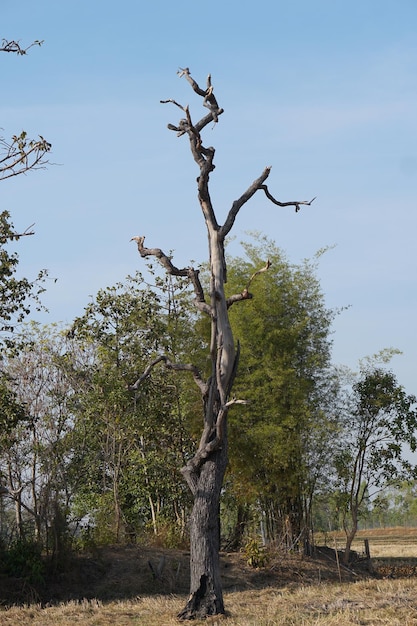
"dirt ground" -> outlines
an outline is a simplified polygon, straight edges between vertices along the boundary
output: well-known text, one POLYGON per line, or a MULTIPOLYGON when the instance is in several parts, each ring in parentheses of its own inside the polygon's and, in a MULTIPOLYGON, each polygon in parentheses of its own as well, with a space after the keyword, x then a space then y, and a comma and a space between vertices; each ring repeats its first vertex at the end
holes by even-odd
MULTIPOLYGON (((20 579, 0 578, 0 604, 4 606, 35 603, 50 604, 72 600, 97 599, 101 601, 128 600, 142 595, 165 594, 187 594, 189 587, 189 552, 177 550, 167 550, 134 546, 114 546, 97 549, 93 552, 72 557, 64 572, 54 575, 42 585, 36 587, 20 579)), ((265 567, 259 568, 250 567, 241 553, 222 553, 221 558, 221 569, 224 591, 233 591, 306 585, 329 581, 346 582, 377 576, 393 575, 391 570, 369 572, 369 562, 359 560, 347 569, 336 559, 334 549, 318 548, 315 556, 311 558, 285 553, 272 555, 265 567)))

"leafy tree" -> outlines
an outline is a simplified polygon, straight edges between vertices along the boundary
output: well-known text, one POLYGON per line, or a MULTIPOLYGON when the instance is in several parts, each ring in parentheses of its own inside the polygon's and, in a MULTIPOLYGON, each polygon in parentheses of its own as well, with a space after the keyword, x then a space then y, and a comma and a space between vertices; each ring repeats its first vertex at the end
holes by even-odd
POLYGON ((183 422, 186 418, 181 399, 183 391, 180 384, 170 377, 156 377, 146 382, 141 391, 133 396, 128 387, 139 364, 145 364, 161 352, 181 350, 188 340, 178 323, 172 299, 165 299, 167 285, 160 285, 161 295, 145 286, 141 276, 127 278, 126 283, 100 290, 94 300, 86 309, 84 315, 76 320, 70 333, 84 351, 88 350, 91 356, 87 365, 75 366, 72 374, 75 384, 79 385, 74 433, 74 455, 71 463, 77 483, 75 503, 79 516, 89 515, 94 523, 96 539, 100 541, 119 541, 132 536, 149 525, 156 536, 161 532, 164 523, 180 523, 184 532, 184 517, 182 510, 189 504, 184 489, 178 487, 177 467, 186 457, 191 445, 183 422))
POLYGON ((371 521, 373 525, 386 526, 415 526, 417 521, 417 480, 407 480, 398 485, 391 485, 376 495, 372 502, 372 510, 371 521))
POLYGON ((265 168, 261 174, 232 205, 223 224, 218 223, 210 196, 209 185, 210 176, 214 169, 214 148, 205 146, 201 134, 208 124, 217 123, 224 110, 219 107, 209 75, 206 88, 202 89, 190 75, 189 68, 184 68, 178 74, 185 77, 208 111, 198 122, 193 122, 188 108, 171 99, 166 101, 178 107, 184 115, 177 125, 169 124, 168 128, 179 136, 188 135, 192 156, 199 169, 197 181, 198 197, 208 233, 210 286, 206 295, 197 270, 192 267, 178 268, 160 248, 145 248, 143 236, 134 237, 141 257, 155 256, 170 275, 187 278, 194 291, 196 308, 210 319, 210 336, 209 345, 210 371, 208 379, 193 363, 175 363, 166 355, 159 355, 149 366, 132 386, 136 391, 158 363, 163 363, 170 369, 187 371, 191 373, 201 393, 204 412, 202 433, 199 445, 194 455, 183 468, 182 472, 194 499, 193 509, 190 520, 191 570, 190 594, 186 605, 179 615, 179 619, 192 619, 225 613, 219 570, 219 507, 224 475, 228 461, 227 430, 227 417, 231 407, 241 401, 232 397, 231 392, 237 369, 239 351, 236 347, 228 315, 231 306, 250 298, 247 278, 239 292, 227 297, 225 293, 225 285, 227 278, 224 245, 240 210, 258 191, 263 191, 269 200, 279 206, 292 206, 298 211, 301 205, 311 202, 279 202, 271 195, 265 182, 270 174, 270 167, 265 168))
POLYGON ((403 387, 399 385, 393 373, 374 363, 362 364, 359 379, 353 385, 345 401, 346 416, 342 444, 343 448, 336 457, 336 470, 339 483, 340 505, 343 516, 343 524, 346 535, 345 559, 348 563, 352 542, 358 529, 359 520, 368 496, 372 497, 386 485, 410 479, 415 475, 416 469, 407 458, 404 449, 405 444, 414 452, 417 446, 416 430, 417 424, 416 396, 407 395, 403 387))
POLYGON ((267 273, 258 276, 252 288, 254 298, 244 308, 230 310, 230 317, 232 328, 241 345, 240 365, 234 389, 239 396, 251 389, 251 404, 236 415, 231 415, 231 479, 246 501, 249 495, 260 510, 264 539, 276 541, 282 539, 291 547, 308 542, 312 500, 328 464, 330 443, 337 427, 329 405, 337 390, 336 380, 330 364, 330 329, 335 313, 326 309, 319 282, 315 274, 317 259, 294 267, 272 242, 258 236, 254 244, 243 244, 247 259, 228 259, 228 288, 232 290, 248 276, 253 275, 266 257, 270 266, 267 273))

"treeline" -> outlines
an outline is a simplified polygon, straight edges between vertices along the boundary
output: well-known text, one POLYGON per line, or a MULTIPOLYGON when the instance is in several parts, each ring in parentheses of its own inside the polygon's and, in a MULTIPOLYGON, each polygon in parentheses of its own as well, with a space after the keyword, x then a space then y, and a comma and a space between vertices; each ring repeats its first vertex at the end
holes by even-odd
MULTIPOLYGON (((3 342, 0 389, 0 481, 0 537, 4 551, 21 542, 33 543, 57 564, 68 550, 115 542, 157 542, 166 546, 186 545, 190 497, 180 470, 194 452, 201 427, 201 396, 191 374, 155 366, 137 389, 131 389, 152 360, 164 354, 171 363, 193 363, 205 377, 209 375, 207 359, 208 323, 197 316, 186 282, 156 275, 150 265, 146 280, 139 274, 100 291, 71 326, 27 324, 3 342)), ((392 353, 388 350, 361 363, 357 374, 331 364, 332 322, 337 312, 328 309, 316 274, 318 258, 294 266, 270 240, 259 238, 252 244, 244 244, 245 258, 228 258, 228 285, 231 293, 239 293, 269 257, 269 270, 258 274, 251 283, 253 298, 230 310, 231 325, 240 347, 240 363, 233 394, 248 404, 237 404, 229 412, 229 464, 222 501, 222 545, 237 550, 251 539, 309 551, 313 530, 346 529, 347 551, 361 520, 372 512, 383 521, 392 507, 392 491, 383 491, 391 485, 413 486, 414 468, 403 453, 405 444, 416 449, 416 398, 407 394, 386 366, 392 353)))

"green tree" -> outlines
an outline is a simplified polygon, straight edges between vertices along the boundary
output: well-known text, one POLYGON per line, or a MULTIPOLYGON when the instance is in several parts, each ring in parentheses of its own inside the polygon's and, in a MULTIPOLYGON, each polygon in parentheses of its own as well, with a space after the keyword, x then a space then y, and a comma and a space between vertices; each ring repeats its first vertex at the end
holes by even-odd
POLYGON ((185 426, 186 414, 182 401, 183 391, 181 384, 170 376, 157 375, 147 381, 133 395, 128 386, 139 370, 159 354, 183 349, 189 339, 177 318, 183 314, 180 309, 177 313, 168 285, 158 281, 160 293, 145 286, 140 274, 116 285, 99 291, 95 299, 86 309, 84 315, 76 320, 70 332, 83 350, 90 353, 89 363, 74 367, 72 375, 78 385, 72 466, 77 483, 76 508, 80 517, 88 515, 94 524, 96 539, 102 541, 119 541, 129 538, 150 526, 155 535, 163 531, 164 522, 179 526, 184 533, 184 509, 188 504, 188 496, 178 480, 178 467, 190 451, 191 443, 185 426))
POLYGON ((248 276, 253 276, 268 258, 268 271, 256 276, 252 289, 253 297, 244 308, 230 310, 231 326, 241 345, 240 365, 234 389, 239 396, 250 393, 250 404, 230 419, 231 437, 231 478, 238 492, 256 503, 261 516, 264 540, 283 540, 291 547, 308 542, 313 495, 319 487, 329 461, 329 450, 337 425, 331 410, 331 401, 337 390, 337 382, 330 364, 331 348, 330 330, 335 312, 327 309, 316 273, 318 258, 295 266, 290 264, 281 250, 266 238, 257 236, 254 244, 243 243, 247 258, 228 259, 228 288, 232 290, 248 276))
POLYGON ((386 485, 411 479, 416 474, 416 469, 407 458, 404 450, 405 444, 414 452, 417 446, 416 430, 417 424, 416 396, 406 394, 403 387, 399 385, 393 373, 370 361, 362 365, 359 378, 347 393, 345 404, 346 413, 342 443, 343 448, 336 458, 336 473, 339 481, 340 503, 346 537, 345 559, 348 563, 352 543, 358 529, 359 520, 368 496, 372 498, 377 493, 386 485))

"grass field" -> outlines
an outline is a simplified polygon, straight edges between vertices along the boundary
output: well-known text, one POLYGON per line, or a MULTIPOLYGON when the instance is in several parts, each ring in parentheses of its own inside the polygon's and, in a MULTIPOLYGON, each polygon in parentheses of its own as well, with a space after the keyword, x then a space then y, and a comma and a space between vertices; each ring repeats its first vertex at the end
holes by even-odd
MULTIPOLYGON (((417 580, 402 580, 363 581, 344 585, 327 583, 320 585, 289 587, 279 589, 269 588, 225 593, 225 599, 228 615, 224 618, 212 618, 203 622, 197 621, 192 623, 223 626, 270 626, 274 625, 289 626, 349 626, 353 625, 386 626, 409 626, 417 624, 417 580)), ((63 626, 75 625, 92 626, 128 625, 145 626, 179 626, 175 616, 185 603, 185 597, 169 596, 145 596, 129 601, 104 603, 97 601, 70 602, 59 606, 42 608, 36 605, 23 608, 13 607, 0 613, 0 625, 63 626)))
MULTIPOLYGON (((192 623, 223 626, 349 626, 353 625, 370 626, 417 626, 417 578, 414 571, 417 561, 417 529, 396 528, 360 532, 355 548, 360 553, 365 538, 369 540, 371 552, 377 567, 386 568, 387 576, 383 578, 367 577, 363 575, 346 574, 345 582, 339 582, 336 569, 331 570, 329 564, 299 557, 272 562, 263 570, 250 570, 239 555, 224 555, 224 571, 226 616, 192 623)), ((0 610, 0 625, 39 626, 105 626, 109 625, 166 626, 178 624, 175 616, 185 603, 187 594, 176 592, 175 585, 166 583, 165 594, 154 584, 154 593, 138 593, 132 597, 135 590, 134 583, 128 584, 131 577, 135 575, 143 587, 149 589, 145 577, 150 572, 138 566, 137 549, 135 558, 133 552, 113 551, 107 558, 117 559, 118 564, 108 582, 115 589, 116 581, 121 580, 122 587, 130 590, 124 598, 112 599, 109 587, 96 587, 98 598, 57 602, 50 606, 34 602, 25 606, 13 606, 0 610), (126 578, 120 579, 124 571, 126 578)), ((342 536, 326 538, 330 547, 336 538, 337 547, 342 548, 342 536)), ((180 557, 175 553, 175 568, 180 557)), ((151 556, 149 551, 144 558, 151 556)))
MULTIPOLYGON (((383 558, 396 557, 394 558, 412 557, 417 558, 417 528, 384 528, 382 529, 363 530, 358 533, 353 549, 359 551, 363 550, 363 543, 364 539, 368 539, 370 543, 371 558, 383 558)), ((340 545, 344 545, 342 540, 340 545)))

